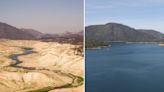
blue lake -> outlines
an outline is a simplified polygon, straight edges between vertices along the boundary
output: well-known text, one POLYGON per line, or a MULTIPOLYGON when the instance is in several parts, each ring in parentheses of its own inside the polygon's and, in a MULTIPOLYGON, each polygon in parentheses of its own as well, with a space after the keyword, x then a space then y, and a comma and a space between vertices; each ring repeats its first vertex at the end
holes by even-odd
POLYGON ((164 92, 164 45, 163 47, 158 45, 159 44, 113 44, 110 46, 105 48, 99 49, 87 49, 86 52, 86 77, 85 75, 86 83, 86 92, 164 92))

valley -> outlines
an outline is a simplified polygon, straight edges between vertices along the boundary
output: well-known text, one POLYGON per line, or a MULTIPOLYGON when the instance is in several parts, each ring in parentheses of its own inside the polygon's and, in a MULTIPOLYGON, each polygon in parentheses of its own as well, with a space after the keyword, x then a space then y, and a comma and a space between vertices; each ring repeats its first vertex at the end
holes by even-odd
POLYGON ((44 42, 37 40, 13 40, 1 39, 0 44, 0 88, 2 92, 49 92, 47 91, 54 92, 83 92, 83 74, 84 76, 83 69, 83 56, 75 53, 77 53, 77 52, 75 48, 79 47, 81 45, 74 45, 66 43, 50 42, 44 42))

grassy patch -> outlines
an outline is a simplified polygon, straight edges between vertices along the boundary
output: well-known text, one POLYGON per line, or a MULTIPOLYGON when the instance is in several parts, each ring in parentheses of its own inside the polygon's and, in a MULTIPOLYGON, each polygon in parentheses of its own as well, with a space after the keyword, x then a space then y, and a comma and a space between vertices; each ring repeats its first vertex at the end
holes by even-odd
POLYGON ((78 84, 82 85, 84 80, 83 78, 78 76, 76 81, 77 81, 78 84))
POLYGON ((84 79, 82 77, 76 76, 76 79, 75 77, 73 84, 72 82, 72 87, 77 87, 83 85, 83 83, 84 79))

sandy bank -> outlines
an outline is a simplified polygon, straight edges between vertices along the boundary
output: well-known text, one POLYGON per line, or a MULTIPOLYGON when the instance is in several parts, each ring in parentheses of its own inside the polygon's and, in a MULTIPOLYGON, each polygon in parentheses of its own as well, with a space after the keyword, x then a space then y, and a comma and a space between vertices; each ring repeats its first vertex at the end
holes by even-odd
MULTIPOLYGON (((83 77, 84 71, 83 61, 83 57, 79 55, 76 55, 74 50, 75 46, 76 45, 66 44, 61 44, 54 42, 42 42, 38 41, 18 40, 5 40, 7 41, 0 42, 0 61, 2 61, 0 67, 1 65, 0 72, 0 89, 4 92, 11 92, 15 91, 18 92, 22 92, 32 90, 42 89, 42 88, 50 86, 52 87, 56 87, 72 83, 73 79, 70 75, 71 74, 77 76, 83 77), (11 67, 10 64, 15 62, 8 57, 9 55, 18 53, 22 53, 22 51, 21 47, 25 47, 32 48, 37 53, 27 54, 29 55, 19 56, 18 59, 22 62, 16 66, 19 66, 17 67, 11 67), (26 66, 26 69, 22 68, 26 66)), ((69 88, 68 87, 67 92, 81 92, 81 89, 84 87, 82 86, 75 88, 69 88), (71 91, 71 90, 75 90, 76 91, 71 91)), ((56 92, 56 91, 63 92, 61 91, 66 89, 54 89, 56 90, 51 89, 56 92)))

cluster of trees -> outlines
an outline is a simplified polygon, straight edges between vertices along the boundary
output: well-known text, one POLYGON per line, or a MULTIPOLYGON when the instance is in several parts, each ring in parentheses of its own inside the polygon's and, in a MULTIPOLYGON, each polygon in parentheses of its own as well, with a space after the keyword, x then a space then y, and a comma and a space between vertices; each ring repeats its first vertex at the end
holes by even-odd
POLYGON ((104 46, 108 46, 109 43, 104 41, 97 40, 91 39, 86 39, 85 43, 85 47, 88 48, 94 48, 104 46))

